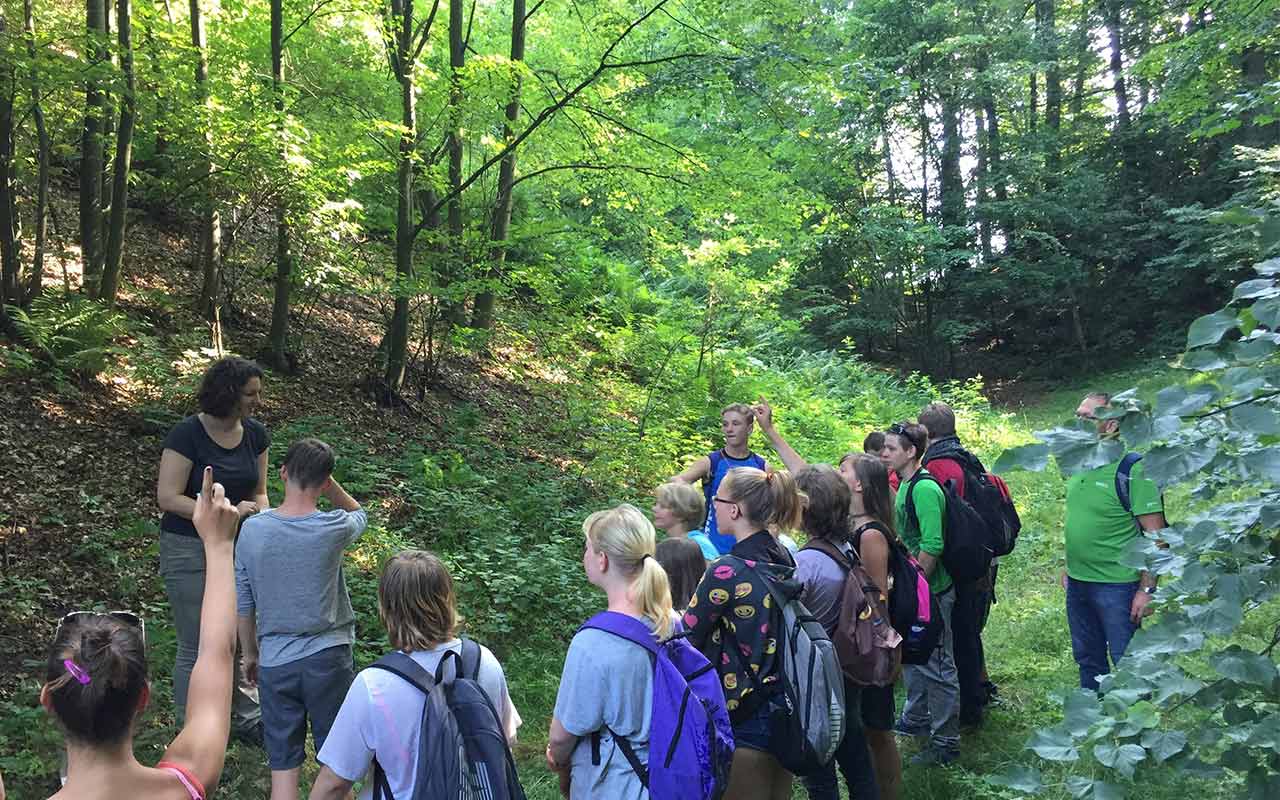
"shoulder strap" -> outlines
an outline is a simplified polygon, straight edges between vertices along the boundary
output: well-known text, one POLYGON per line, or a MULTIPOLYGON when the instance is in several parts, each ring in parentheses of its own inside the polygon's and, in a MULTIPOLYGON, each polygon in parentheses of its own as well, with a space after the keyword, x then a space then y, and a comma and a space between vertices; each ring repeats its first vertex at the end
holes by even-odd
POLYGON ((471 680, 478 680, 482 657, 481 646, 473 640, 462 636, 461 660, 462 664, 462 675, 471 680))
POLYGON ((849 557, 845 554, 836 546, 827 540, 815 537, 808 540, 802 549, 816 551, 822 553, 832 560, 846 573, 852 568, 853 563, 849 557))
POLYGON ((579 630, 588 629, 600 630, 611 634, 645 648, 652 656, 656 657, 658 653, 658 645, 652 634, 644 624, 637 620, 624 614, 609 611, 605 611, 595 615, 582 624, 579 630))
POLYGON ((414 660, 409 656, 397 651, 387 654, 371 665, 371 668, 379 669, 396 675, 417 688, 425 694, 429 693, 431 689, 435 684, 436 680, 414 660))
MULTIPOLYGON (((641 763, 629 740, 619 735, 606 725, 603 729, 609 733, 619 748, 646 790, 649 788, 649 771, 647 765, 641 763)), ((599 766, 601 761, 600 743, 601 739, 600 730, 591 733, 592 762, 593 766, 599 766)))
POLYGON ((1129 452, 1122 459, 1117 469, 1115 480, 1115 490, 1120 503, 1126 512, 1132 514, 1130 487, 1132 467, 1144 457, 1140 454, 1135 452, 1129 452))

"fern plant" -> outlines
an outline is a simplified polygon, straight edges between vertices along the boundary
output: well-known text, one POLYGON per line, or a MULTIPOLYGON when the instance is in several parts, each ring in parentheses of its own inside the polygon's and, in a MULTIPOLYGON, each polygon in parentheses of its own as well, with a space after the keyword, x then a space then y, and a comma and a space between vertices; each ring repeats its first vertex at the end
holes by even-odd
POLYGON ((124 315, 78 295, 47 293, 34 299, 28 311, 11 306, 7 308, 21 340, 42 365, 59 373, 90 377, 103 371, 112 355, 121 350, 113 342, 127 330, 124 315))

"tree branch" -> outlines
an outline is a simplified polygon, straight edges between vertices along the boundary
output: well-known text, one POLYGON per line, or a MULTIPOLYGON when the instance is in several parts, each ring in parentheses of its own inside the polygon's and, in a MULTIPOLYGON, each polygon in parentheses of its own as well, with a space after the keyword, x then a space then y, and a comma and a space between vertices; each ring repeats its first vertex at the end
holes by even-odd
POLYGON ((538 0, 538 2, 525 14, 524 19, 526 23, 541 7, 546 0, 538 0))
POLYGON ((1216 409, 1210 412, 1194 415, 1192 419, 1203 419, 1246 405, 1280 396, 1280 391, 1273 391, 1216 409))
POLYGON ((292 36, 305 26, 326 6, 332 4, 336 0, 320 0, 289 33, 282 38, 281 45, 281 49, 288 43, 292 36))
POLYGON ((631 127, 620 120, 599 110, 586 105, 578 105, 574 107, 585 110, 589 115, 603 119, 642 139, 669 150, 673 152, 688 162, 698 165, 697 161, 688 154, 675 146, 651 136, 631 127))
POLYGON ((440 0, 434 0, 432 7, 427 19, 416 35, 418 37, 418 42, 414 50, 412 60, 416 62, 429 38, 430 31, 432 27, 440 5, 440 0))
POLYGON ((642 174, 674 182, 686 187, 691 187, 690 183, 674 176, 661 173, 642 166, 626 164, 599 164, 579 162, 545 167, 520 176, 512 180, 512 187, 523 181, 549 172, 563 170, 589 170, 596 171, 619 170, 629 170, 642 174))

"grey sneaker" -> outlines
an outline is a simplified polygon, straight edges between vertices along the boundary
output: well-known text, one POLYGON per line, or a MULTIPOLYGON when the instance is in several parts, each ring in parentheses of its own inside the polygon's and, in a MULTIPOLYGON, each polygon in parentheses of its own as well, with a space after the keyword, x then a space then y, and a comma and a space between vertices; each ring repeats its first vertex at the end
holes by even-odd
POLYGON ((918 738, 928 736, 930 732, 927 728, 913 728, 906 724, 905 720, 900 718, 896 722, 893 729, 896 734, 903 736, 918 738))

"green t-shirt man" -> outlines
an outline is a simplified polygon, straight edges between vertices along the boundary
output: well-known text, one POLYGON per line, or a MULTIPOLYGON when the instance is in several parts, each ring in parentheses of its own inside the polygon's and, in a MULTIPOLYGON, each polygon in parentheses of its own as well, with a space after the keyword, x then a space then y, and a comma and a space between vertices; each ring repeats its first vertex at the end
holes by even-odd
MULTIPOLYGON (((953 581, 940 560, 944 548, 943 525, 945 506, 945 496, 942 489, 936 482, 923 479, 917 480, 914 474, 912 480, 903 482, 898 491, 895 502, 895 516, 898 521, 900 536, 913 555, 923 551, 935 557, 937 561, 933 571, 927 578, 933 594, 942 594, 952 587, 953 581), (906 497, 910 490, 919 525, 908 516, 906 509, 906 497)), ((918 473, 921 477, 930 473, 921 466, 918 473)))
POLYGON ((1156 483, 1144 477, 1142 462, 1135 463, 1130 472, 1131 512, 1127 512, 1121 504, 1115 488, 1115 480, 1119 464, 1118 462, 1074 475, 1067 483, 1066 496, 1065 543, 1068 576, 1074 580, 1101 583, 1127 583, 1139 580, 1139 571, 1122 564, 1131 540, 1139 533, 1135 518, 1141 515, 1163 513, 1162 499, 1156 483))

